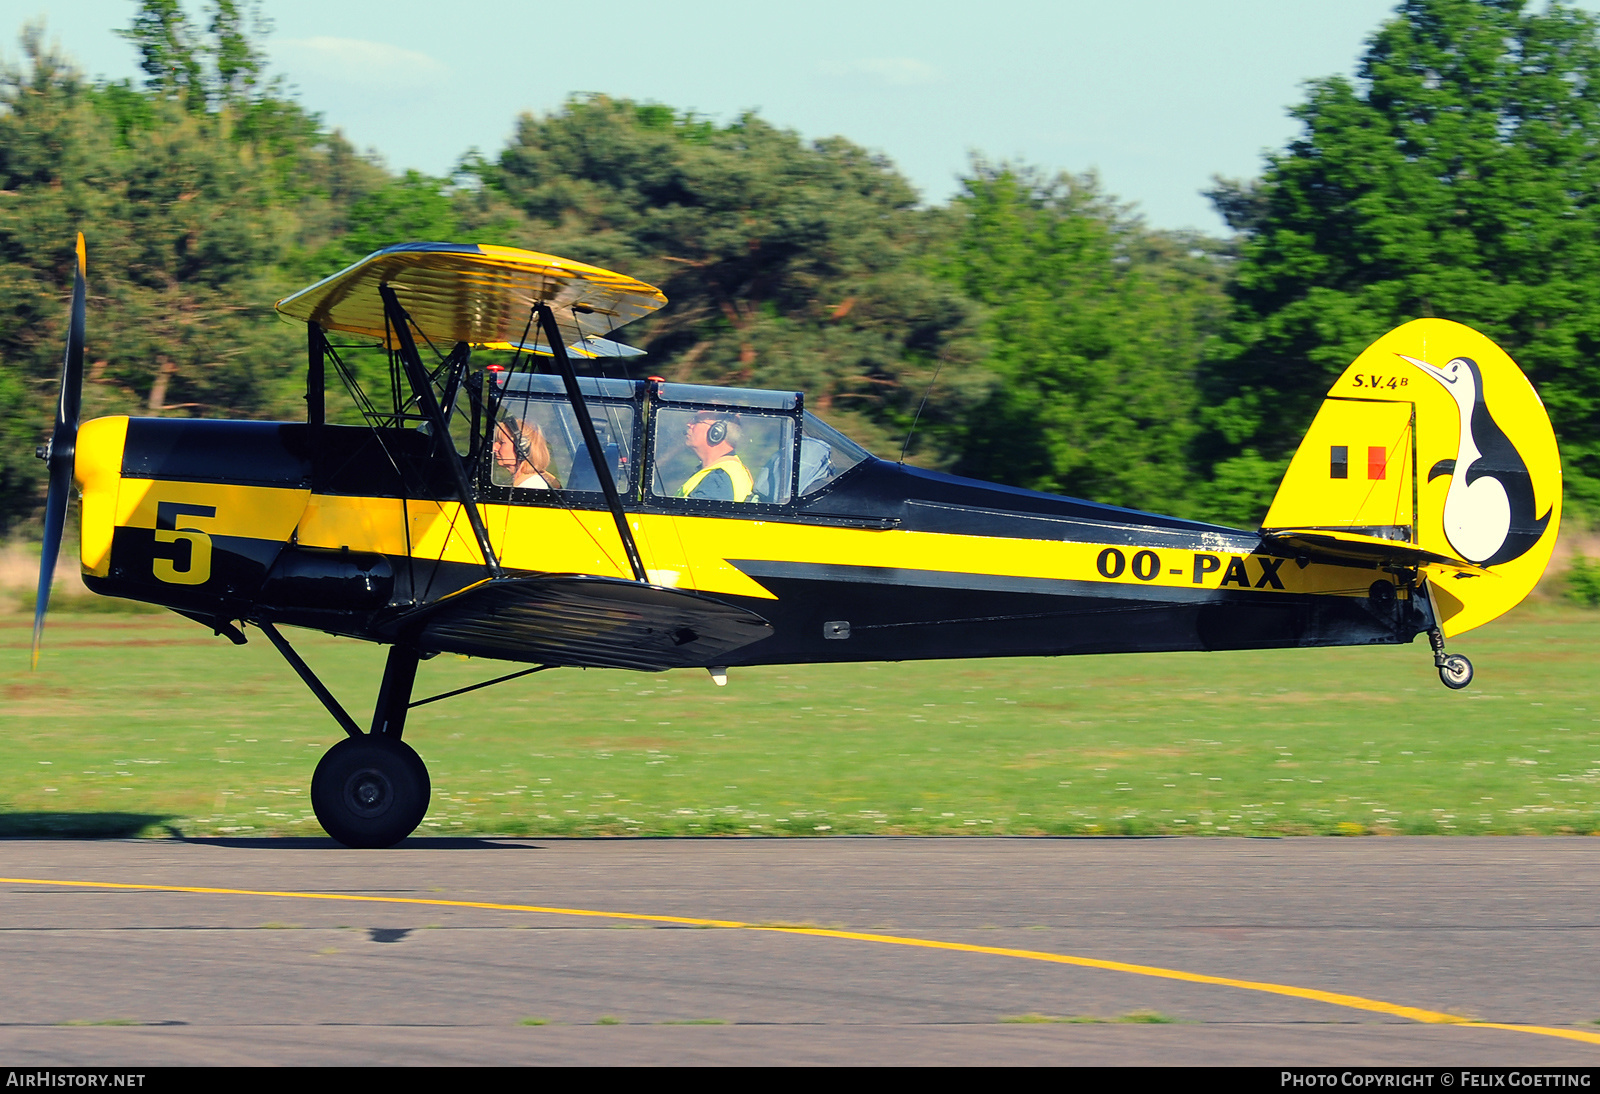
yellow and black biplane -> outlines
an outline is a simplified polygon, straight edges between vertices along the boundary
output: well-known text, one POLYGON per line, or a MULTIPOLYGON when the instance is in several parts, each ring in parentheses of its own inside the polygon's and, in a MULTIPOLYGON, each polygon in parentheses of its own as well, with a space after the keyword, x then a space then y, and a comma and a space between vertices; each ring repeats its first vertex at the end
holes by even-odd
POLYGON ((49 446, 50 484, 34 638, 35 660, 70 490, 81 492, 81 572, 93 591, 163 605, 241 644, 252 626, 277 648, 348 735, 319 761, 310 789, 316 815, 333 838, 352 846, 390 846, 421 822, 430 797, 428 772, 401 732, 412 698, 419 661, 446 652, 531 665, 481 686, 557 666, 708 669, 719 684, 731 667, 764 664, 1408 643, 1426 633, 1443 682, 1464 688, 1473 670, 1444 640, 1502 614, 1530 590, 1549 560, 1560 519, 1561 475, 1553 433, 1533 388, 1507 354, 1471 329, 1433 318, 1401 326, 1367 349, 1332 386, 1258 531, 1235 529, 963 479, 878 459, 805 410, 803 394, 619 378, 573 364, 634 354, 611 339, 616 328, 665 304, 658 289, 623 275, 539 253, 485 245, 418 243, 390 247, 277 303, 309 335, 304 423, 113 417, 78 424, 84 354, 85 263, 81 236, 59 410, 49 446), (283 626, 314 629, 391 646, 371 725, 364 731, 283 637, 283 626), (324 400, 334 372, 365 415, 364 426, 328 422, 324 400))

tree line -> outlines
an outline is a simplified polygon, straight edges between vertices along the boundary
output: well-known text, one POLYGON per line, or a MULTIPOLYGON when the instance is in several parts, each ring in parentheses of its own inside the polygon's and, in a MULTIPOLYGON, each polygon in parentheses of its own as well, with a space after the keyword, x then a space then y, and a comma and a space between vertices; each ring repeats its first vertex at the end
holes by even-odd
POLYGON ((40 503, 44 466, 32 458, 55 399, 75 231, 90 236, 91 320, 85 412, 292 418, 301 412, 302 332, 275 319, 271 302, 387 244, 420 239, 494 242, 537 249, 620 270, 663 287, 670 306, 621 333, 650 354, 640 368, 676 380, 805 390, 809 406, 881 454, 1015 485, 1248 526, 1262 517, 1282 471, 1330 382, 1376 336, 1408 319, 1435 315, 1473 324, 1508 348, 1540 389, 1562 445, 1571 505, 1594 513, 1600 498, 1600 196, 1600 30, 1593 16, 1557 3, 1531 11, 1522 0, 1405 0, 1370 38, 1355 77, 1317 80, 1294 111, 1303 130, 1251 180, 1217 180, 1209 195, 1233 232, 1227 239, 1152 229, 1088 175, 975 159, 952 200, 927 207, 890 161, 839 137, 809 141, 752 113, 723 124, 662 105, 589 94, 520 120, 498 156, 466 158, 450 179, 387 171, 268 75, 257 9, 233 0, 210 0, 203 26, 190 23, 178 0, 142 0, 125 37, 140 56, 143 82, 88 79, 34 26, 22 31, 20 62, 0 68, 0 529, 26 529, 40 503))

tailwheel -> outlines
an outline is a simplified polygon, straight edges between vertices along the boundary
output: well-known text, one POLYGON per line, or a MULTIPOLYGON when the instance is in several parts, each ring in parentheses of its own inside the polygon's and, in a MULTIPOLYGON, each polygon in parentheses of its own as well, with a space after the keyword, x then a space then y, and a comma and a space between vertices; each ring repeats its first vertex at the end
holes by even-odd
POLYGON ((431 786, 426 767, 416 752, 403 741, 385 734, 366 734, 347 738, 334 745, 317 764, 311 784, 311 798, 315 815, 327 833, 339 842, 353 848, 380 848, 394 845, 410 834, 421 823, 430 802, 431 786))
POLYGON ((1434 662, 1442 682, 1448 689, 1459 690, 1468 686, 1472 680, 1474 671, 1470 660, 1463 655, 1446 653, 1444 636, 1440 627, 1436 626, 1427 631, 1433 654, 1434 662))
POLYGON ((1459 654, 1450 654, 1443 657, 1438 663, 1439 676, 1444 685, 1453 690, 1459 690, 1468 686, 1473 678, 1474 670, 1469 658, 1459 654))

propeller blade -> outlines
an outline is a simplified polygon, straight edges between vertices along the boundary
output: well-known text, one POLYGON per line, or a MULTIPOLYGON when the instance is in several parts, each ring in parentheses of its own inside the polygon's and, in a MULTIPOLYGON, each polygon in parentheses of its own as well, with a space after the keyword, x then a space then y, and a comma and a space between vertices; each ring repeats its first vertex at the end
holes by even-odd
POLYGON ((76 443, 81 407, 86 317, 86 254, 84 236, 78 233, 76 249, 76 265, 67 344, 64 356, 60 394, 53 432, 45 454, 49 465, 49 485, 46 503, 40 573, 37 592, 32 644, 31 667, 36 669, 40 653, 44 621, 53 582, 72 486, 76 443))

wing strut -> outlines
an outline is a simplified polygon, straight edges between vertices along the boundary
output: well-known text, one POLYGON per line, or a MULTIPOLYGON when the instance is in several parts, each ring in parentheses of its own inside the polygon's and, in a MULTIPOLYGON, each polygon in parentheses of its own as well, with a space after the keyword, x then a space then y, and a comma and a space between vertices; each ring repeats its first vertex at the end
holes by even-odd
MULTIPOLYGON (((410 383, 433 429, 435 441, 441 449, 455 481, 459 499, 468 518, 488 570, 493 578, 502 577, 502 570, 492 546, 461 460, 450 440, 447 426, 429 376, 422 363, 412 335, 410 317, 400 304, 393 289, 385 283, 379 288, 390 322, 400 341, 400 356, 410 383)), ((593 435, 593 427, 589 424, 587 435, 593 435)))
POLYGON ((562 377, 569 400, 577 419, 606 500, 610 509, 636 580, 642 584, 648 584, 648 579, 615 484, 611 467, 606 458, 582 394, 552 309, 542 301, 535 304, 546 341, 562 377))
POLYGON ((320 434, 320 429, 325 423, 325 351, 326 339, 321 327, 311 321, 307 324, 308 340, 308 365, 305 401, 307 405, 307 422, 313 431, 312 435, 314 445, 320 434))

